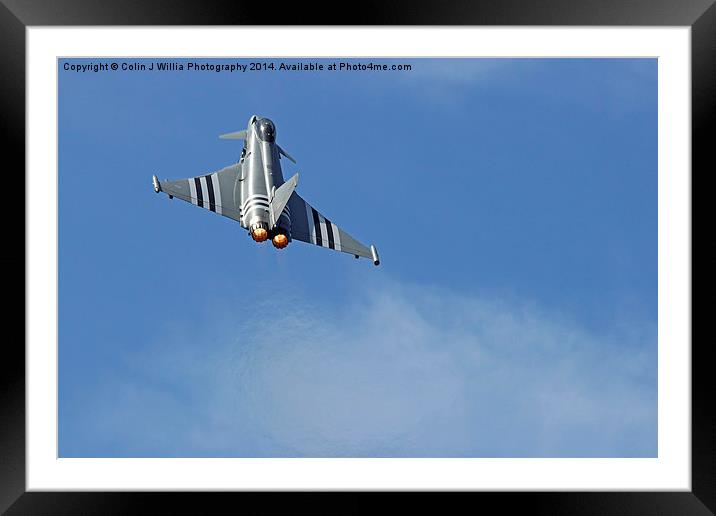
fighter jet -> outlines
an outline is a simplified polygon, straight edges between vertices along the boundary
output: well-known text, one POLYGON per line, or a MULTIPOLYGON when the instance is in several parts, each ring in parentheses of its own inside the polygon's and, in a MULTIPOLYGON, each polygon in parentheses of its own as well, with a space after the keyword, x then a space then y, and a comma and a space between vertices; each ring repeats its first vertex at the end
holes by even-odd
POLYGON ((380 262, 375 246, 366 246, 340 228, 305 201, 296 191, 298 172, 285 182, 280 163, 282 157, 295 161, 276 141, 276 126, 270 119, 252 115, 246 130, 220 135, 220 139, 243 140, 243 148, 238 162, 213 173, 185 179, 160 181, 153 175, 154 192, 165 192, 170 199, 177 198, 239 222, 255 242, 260 243, 270 239, 276 249, 285 249, 293 239, 326 248, 370 259, 377 266, 380 262))

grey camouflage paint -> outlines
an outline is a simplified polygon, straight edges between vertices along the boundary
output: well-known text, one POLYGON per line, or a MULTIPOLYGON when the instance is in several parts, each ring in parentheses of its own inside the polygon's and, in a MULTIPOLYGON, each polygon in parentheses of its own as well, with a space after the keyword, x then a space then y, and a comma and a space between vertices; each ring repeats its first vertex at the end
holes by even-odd
MULTIPOLYGON (((369 258, 378 266, 379 260, 375 247, 364 245, 316 210, 294 190, 290 196, 278 219, 273 225, 270 212, 272 200, 281 197, 275 193, 285 184, 280 162, 282 154, 292 160, 276 143, 276 128, 271 120, 253 115, 250 119, 246 130, 220 136, 226 139, 242 139, 244 144, 239 162, 212 173, 186 179, 160 181, 153 176, 154 189, 237 221, 248 230, 261 223, 271 231, 284 230, 289 238, 361 257, 369 258)), ((290 190, 285 190, 284 201, 290 190)), ((275 214, 281 208, 277 205, 275 214)), ((290 188, 291 184, 286 184, 285 188, 290 188)))

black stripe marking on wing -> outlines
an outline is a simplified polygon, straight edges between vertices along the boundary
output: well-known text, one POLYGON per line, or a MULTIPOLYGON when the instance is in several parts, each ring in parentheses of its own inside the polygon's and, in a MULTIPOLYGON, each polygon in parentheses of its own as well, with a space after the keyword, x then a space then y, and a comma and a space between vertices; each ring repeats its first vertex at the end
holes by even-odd
POLYGON ((210 174, 204 177, 206 180, 209 199, 209 210, 215 212, 216 210, 215 208, 216 206, 212 179, 210 174))
POLYGON ((316 241, 316 245, 322 246, 323 242, 321 231, 320 220, 318 213, 315 208, 311 207, 313 217, 315 233, 316 241))
POLYGON ((197 178, 194 178, 197 195, 197 204, 200 208, 204 206, 203 201, 203 196, 200 178, 196 177, 197 178))
POLYGON ((327 233, 329 248, 335 250, 335 245, 333 231, 331 222, 326 218, 324 216, 325 226, 326 224, 327 233))

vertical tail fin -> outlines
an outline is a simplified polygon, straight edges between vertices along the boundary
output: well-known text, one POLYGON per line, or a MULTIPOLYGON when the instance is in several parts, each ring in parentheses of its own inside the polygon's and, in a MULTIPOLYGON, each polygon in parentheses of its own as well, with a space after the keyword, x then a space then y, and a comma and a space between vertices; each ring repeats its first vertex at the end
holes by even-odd
POLYGON ((288 202, 296 187, 298 180, 300 174, 297 173, 277 189, 274 190, 270 201, 270 207, 271 227, 273 228, 276 224, 284 208, 288 202))

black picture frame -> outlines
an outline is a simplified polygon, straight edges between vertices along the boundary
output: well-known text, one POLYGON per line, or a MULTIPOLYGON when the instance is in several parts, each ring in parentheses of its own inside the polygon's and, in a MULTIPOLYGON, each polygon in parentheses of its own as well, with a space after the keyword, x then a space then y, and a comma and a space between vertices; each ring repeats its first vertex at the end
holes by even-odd
MULTIPOLYGON (((446 3, 401 0, 322 5, 293 2, 267 9, 263 2, 231 1, 164 0, 140 2, 129 0, 98 2, 90 0, 0 0, 0 134, 6 182, 17 193, 20 171, 25 169, 25 31, 27 26, 92 25, 468 25, 688 26, 692 27, 692 169, 705 175, 716 170, 711 135, 716 123, 716 6, 709 0, 543 0, 533 3, 521 0, 457 1, 446 3)), ((474 493, 480 503, 491 502, 499 505, 501 510, 520 509, 539 514, 710 514, 716 512, 716 426, 711 393, 716 391, 707 356, 711 341, 692 338, 692 491, 688 492, 582 492, 474 493)), ((207 504, 225 503, 230 496, 257 497, 252 494, 207 493, 199 495, 152 493, 94 493, 25 492, 25 346, 19 339, 4 339, 0 396, 0 510, 9 514, 148 513, 147 503, 181 504, 182 509, 208 513, 207 504)), ((23 186, 24 195, 10 194, 3 205, 4 225, 20 230, 17 213, 24 213, 24 206, 14 206, 12 201, 28 195, 23 186)), ((5 271, 24 270, 27 255, 16 246, 7 246, 2 257, 5 271)), ((21 305, 7 295, 6 319, 11 320, 21 305)))

